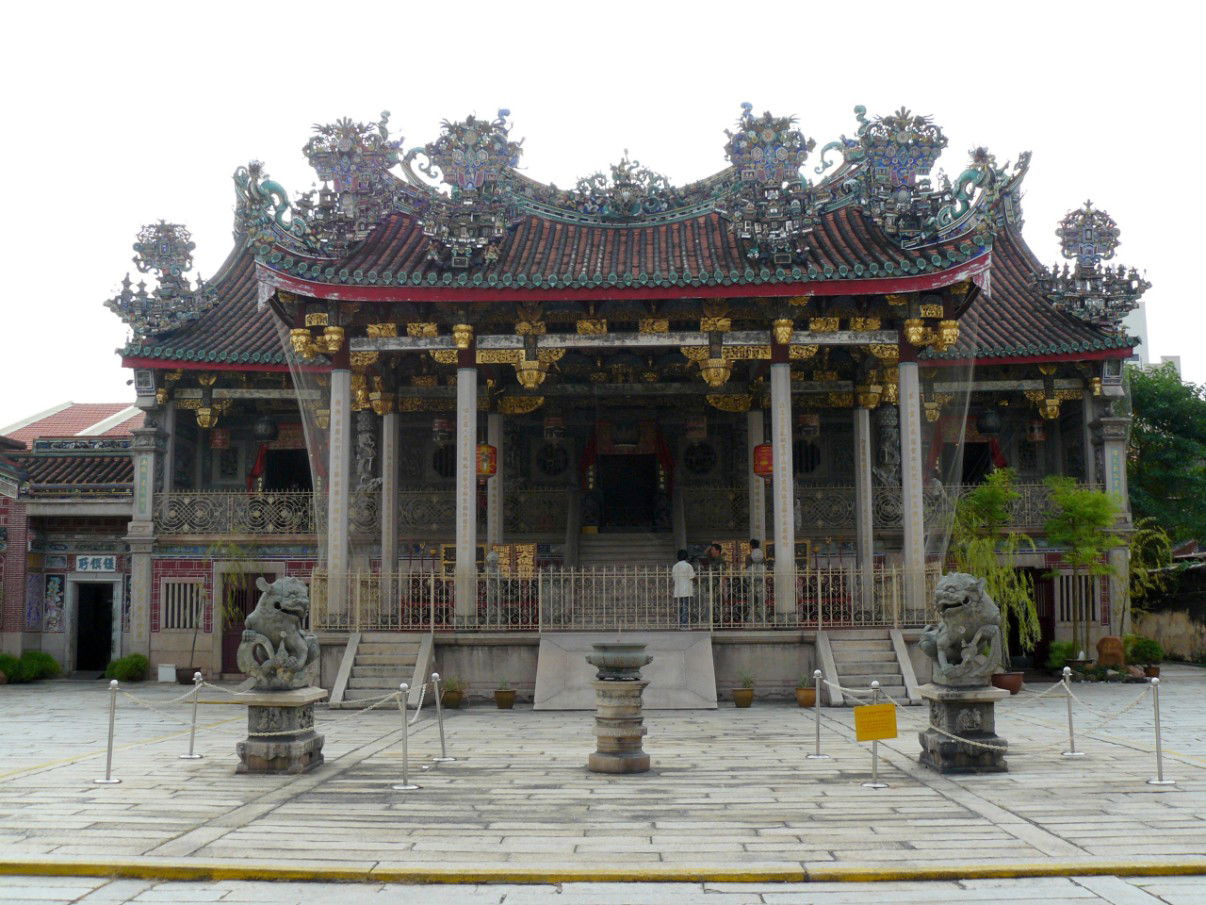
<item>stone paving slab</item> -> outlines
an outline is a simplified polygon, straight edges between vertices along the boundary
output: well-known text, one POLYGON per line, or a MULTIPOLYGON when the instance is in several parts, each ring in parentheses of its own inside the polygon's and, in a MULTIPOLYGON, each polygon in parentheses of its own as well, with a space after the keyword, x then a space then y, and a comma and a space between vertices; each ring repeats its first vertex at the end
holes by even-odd
POLYGON ((720 883, 581 883, 526 885, 409 886, 400 884, 366 884, 351 888, 346 884, 227 881, 192 883, 52 877, 0 877, 0 905, 68 905, 139 905, 220 902, 229 905, 391 905, 401 902, 428 905, 700 905, 863 905, 874 900, 901 905, 991 905, 1005 901, 1025 905, 1201 905, 1206 886, 1201 877, 1131 878, 1097 877, 911 882, 782 884, 720 883))
POLYGON ((133 686, 148 709, 122 697, 113 767, 122 784, 100 787, 92 781, 103 773, 107 693, 102 683, 54 682, 0 688, 0 857, 146 858, 405 870, 491 867, 523 870, 660 869, 800 870, 809 867, 957 868, 961 865, 1043 864, 1148 859, 1206 859, 1206 671, 1169 665, 1162 688, 1166 773, 1178 779, 1172 788, 1145 784, 1154 773, 1150 699, 1135 704, 1141 686, 1076 685, 1077 744, 1088 756, 1066 760, 1065 701, 1052 697, 1017 697, 999 707, 998 732, 1011 742, 1010 773, 956 778, 938 776, 916 764, 922 708, 900 710, 901 738, 880 744, 882 791, 861 787, 870 775, 869 746, 854 743, 850 710, 823 710, 823 745, 831 760, 806 760, 813 738, 813 713, 783 704, 756 703, 753 709, 648 713, 651 773, 624 777, 590 774, 583 765, 592 745, 590 714, 476 709, 449 713, 446 738, 457 763, 433 765, 440 744, 429 714, 411 732, 412 777, 423 789, 401 794, 389 788, 401 779, 399 712, 317 711, 328 763, 299 778, 234 775, 234 743, 244 735, 242 719, 225 717, 225 708, 203 708, 197 762, 177 758, 187 747, 187 703, 170 704, 177 687, 133 686))

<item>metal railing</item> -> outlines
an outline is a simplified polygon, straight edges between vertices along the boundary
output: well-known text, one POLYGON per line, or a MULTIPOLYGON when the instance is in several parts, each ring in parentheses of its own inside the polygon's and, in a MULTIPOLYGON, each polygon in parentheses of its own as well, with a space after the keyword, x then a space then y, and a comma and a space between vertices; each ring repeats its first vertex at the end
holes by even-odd
POLYGON ((587 569, 548 568, 527 576, 479 574, 473 584, 473 599, 458 606, 455 577, 434 572, 329 574, 315 569, 311 584, 311 621, 315 629, 342 631, 440 631, 499 632, 670 630, 750 630, 808 628, 919 626, 930 620, 929 603, 941 567, 934 562, 917 577, 899 565, 878 565, 866 576, 850 565, 800 568, 795 577, 795 599, 786 607, 777 606, 771 570, 702 569, 695 578, 693 595, 683 601, 674 598, 670 567, 615 567, 587 569), (910 606, 906 587, 915 576, 923 592, 918 605, 910 606), (329 593, 334 582, 341 584, 342 596, 329 593), (332 604, 332 596, 344 598, 341 604, 332 604))
POLYGON ((315 530, 314 494, 306 492, 253 493, 197 491, 155 493, 153 507, 156 534, 312 534, 315 530))

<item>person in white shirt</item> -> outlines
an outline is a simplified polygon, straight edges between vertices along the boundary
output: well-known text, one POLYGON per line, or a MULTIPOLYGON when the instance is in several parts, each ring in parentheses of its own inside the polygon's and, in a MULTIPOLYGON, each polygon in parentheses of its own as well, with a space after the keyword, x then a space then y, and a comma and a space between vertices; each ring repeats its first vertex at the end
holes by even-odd
POLYGON ((678 560, 672 569, 673 589, 673 596, 678 606, 680 627, 687 627, 690 621, 691 613, 691 602, 694 595, 694 587, 695 571, 688 560, 689 556, 687 550, 681 548, 677 554, 678 560))

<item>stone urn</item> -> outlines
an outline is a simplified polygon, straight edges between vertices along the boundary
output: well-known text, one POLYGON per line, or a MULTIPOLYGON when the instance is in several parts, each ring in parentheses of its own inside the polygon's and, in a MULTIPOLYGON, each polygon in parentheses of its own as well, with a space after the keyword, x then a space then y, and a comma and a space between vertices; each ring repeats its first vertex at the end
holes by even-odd
POLYGON ((594 652, 585 658, 597 671, 593 685, 596 692, 596 712, 595 731, 598 749, 588 756, 588 769, 594 772, 617 774, 647 772, 650 767, 650 756, 641 748, 647 728, 643 725, 642 692, 649 682, 641 678, 640 669, 654 659, 645 652, 645 644, 618 641, 593 644, 594 652))

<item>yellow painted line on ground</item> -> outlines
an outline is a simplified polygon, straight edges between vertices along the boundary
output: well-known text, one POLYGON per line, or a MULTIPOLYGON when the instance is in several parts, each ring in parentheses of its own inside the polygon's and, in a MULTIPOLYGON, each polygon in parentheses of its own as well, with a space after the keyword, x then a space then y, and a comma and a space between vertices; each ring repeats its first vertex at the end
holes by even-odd
MULTIPOLYGON (((106 755, 106 748, 90 752, 20 768, 0 774, 0 781, 20 775, 54 767, 61 766, 106 755)), ((192 729, 186 728, 160 736, 129 743, 121 746, 115 746, 114 751, 118 752, 157 743, 188 734, 192 729)), ((238 719, 240 717, 232 717, 212 723, 198 726, 198 730, 214 728, 238 719)))
POLYGON ((932 866, 809 865, 776 867, 645 865, 638 867, 556 867, 488 866, 467 868, 451 865, 444 867, 342 867, 323 864, 270 865, 235 861, 144 859, 105 862, 44 857, 0 860, 0 876, 61 876, 131 878, 160 881, 201 881, 205 880, 359 882, 413 884, 555 884, 581 882, 733 882, 738 883, 887 882, 971 879, 1011 879, 1113 875, 1127 877, 1206 875, 1206 858, 1182 859, 1092 860, 986 863, 932 866))

